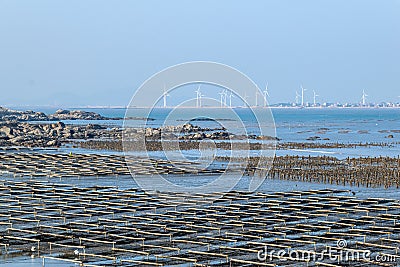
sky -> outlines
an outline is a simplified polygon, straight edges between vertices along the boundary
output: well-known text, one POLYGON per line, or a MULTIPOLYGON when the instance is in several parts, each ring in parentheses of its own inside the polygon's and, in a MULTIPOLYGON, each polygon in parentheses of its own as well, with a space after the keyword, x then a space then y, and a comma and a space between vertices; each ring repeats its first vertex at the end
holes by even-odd
POLYGON ((70 106, 95 105, 127 105, 136 89, 152 75, 172 65, 190 61, 213 61, 229 65, 246 74, 262 88, 268 83, 270 94, 270 103, 293 102, 301 84, 309 89, 306 93, 306 101, 312 102, 312 90, 317 91, 319 102, 359 102, 363 88, 367 92, 369 101, 400 101, 400 12, 400 0, 373 1, 369 0, 258 0, 249 1, 223 0, 186 1, 182 0, 157 1, 109 0, 0 0, 0 105, 35 105, 70 106))

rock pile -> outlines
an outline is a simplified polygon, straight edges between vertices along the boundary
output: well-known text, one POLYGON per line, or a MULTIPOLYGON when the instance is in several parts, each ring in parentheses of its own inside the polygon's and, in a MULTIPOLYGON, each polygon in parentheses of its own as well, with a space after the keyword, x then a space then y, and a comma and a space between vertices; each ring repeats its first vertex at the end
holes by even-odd
POLYGON ((0 107, 0 121, 11 122, 41 121, 48 121, 71 120, 118 120, 123 118, 110 118, 102 116, 99 114, 94 112, 90 112, 78 110, 58 110, 53 114, 48 116, 42 112, 35 112, 30 110, 26 111, 20 111, 8 109, 9 108, 0 107))
POLYGON ((121 131, 118 129, 113 129, 109 130, 103 126, 90 124, 81 126, 73 125, 66 125, 61 122, 49 124, 10 123, 0 126, 0 146, 14 146, 37 147, 59 147, 63 141, 74 139, 80 139, 84 140, 91 139, 98 139, 111 138, 109 139, 121 138, 121 131))
POLYGON ((161 135, 165 139, 171 138, 190 139, 191 135, 195 139, 207 136, 210 137, 214 134, 214 136, 218 135, 217 131, 224 131, 224 128, 204 128, 188 123, 184 124, 175 126, 166 126, 155 128, 148 127, 146 128, 132 128, 126 129, 124 133, 126 138, 142 138, 144 134, 145 139, 157 140, 161 138, 161 135), (211 133, 205 133, 209 131, 211 133), (215 132, 212 135, 211 132, 215 132))
POLYGON ((57 110, 54 114, 48 116, 50 121, 51 120, 112 120, 110 119, 117 120, 122 118, 110 118, 104 117, 97 113, 78 110, 71 110, 73 111, 68 110, 64 110, 60 109, 61 110, 57 110))
MULTIPOLYGON (((110 129, 105 126, 96 124, 80 125, 69 125, 61 122, 53 123, 38 123, 16 122, 3 122, 0 125, 0 146, 49 147, 57 147, 65 142, 89 140, 94 140, 99 142, 110 141, 120 142, 123 134, 126 140, 138 141, 144 138, 148 141, 159 141, 161 137, 165 140, 198 141, 199 140, 243 140, 248 139, 277 140, 275 137, 234 135, 221 128, 203 128, 190 124, 186 124, 175 126, 167 126, 156 128, 139 128, 129 129, 123 132, 123 128, 114 128, 110 129)), ((68 114, 64 113, 59 112, 59 114, 68 114)))
POLYGON ((8 109, 9 108, 0 107, 0 120, 5 121, 47 121, 48 119, 47 115, 42 112, 36 112, 28 110, 29 111, 19 111, 8 109))

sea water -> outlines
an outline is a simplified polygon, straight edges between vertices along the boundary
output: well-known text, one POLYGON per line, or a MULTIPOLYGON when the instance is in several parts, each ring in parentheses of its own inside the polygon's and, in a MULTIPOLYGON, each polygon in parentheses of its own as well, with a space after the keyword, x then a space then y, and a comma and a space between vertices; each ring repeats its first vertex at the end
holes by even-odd
MULTIPOLYGON (((385 143, 391 146, 379 147, 380 146, 334 149, 287 149, 277 151, 277 155, 287 155, 316 156, 321 155, 334 156, 340 158, 370 156, 388 156, 395 157, 400 155, 400 108, 271 108, 277 137, 283 142, 313 142, 307 139, 315 137, 320 138, 316 142, 323 143, 385 143), (388 138, 391 134, 394 138, 388 138)), ((129 125, 137 127, 159 127, 164 125, 167 117, 173 109, 175 119, 168 120, 168 124, 178 125, 183 124, 197 117, 198 109, 194 108, 182 108, 178 109, 164 108, 154 108, 150 115, 150 120, 144 120, 147 114, 145 109, 133 109, 128 112, 130 116, 135 115, 136 120, 129 120, 129 125)), ((257 123, 249 110, 244 108, 234 108, 233 110, 251 133, 257 123)), ((117 109, 105 108, 103 109, 83 109, 83 110, 95 112, 110 118, 124 118, 127 110, 122 108, 117 109)), ((90 121, 62 121, 68 124, 81 124, 94 123, 106 125, 110 127, 121 127, 125 123, 121 120, 90 121)), ((224 112, 224 108, 208 108, 208 113, 213 114, 213 119, 218 120, 224 112)), ((203 127, 211 127, 216 125, 211 121, 207 120, 191 121, 191 123, 203 127)), ((39 110, 49 114, 56 110, 44 108, 39 110)), ((229 121, 221 121, 220 124, 229 124, 229 121)), ((264 123, 262 117, 260 123, 264 123)))

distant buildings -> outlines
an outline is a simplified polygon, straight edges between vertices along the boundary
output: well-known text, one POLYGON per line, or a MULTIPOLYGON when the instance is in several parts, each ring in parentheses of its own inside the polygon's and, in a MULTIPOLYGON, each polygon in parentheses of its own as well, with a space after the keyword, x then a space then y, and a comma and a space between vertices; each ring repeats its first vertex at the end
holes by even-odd
POLYGON ((271 104, 270 107, 285 107, 290 108, 288 107, 295 108, 400 108, 400 103, 387 102, 373 103, 338 103, 340 102, 334 103, 330 103, 324 102, 326 103, 308 103, 308 102, 303 105, 296 103, 283 103, 271 104))

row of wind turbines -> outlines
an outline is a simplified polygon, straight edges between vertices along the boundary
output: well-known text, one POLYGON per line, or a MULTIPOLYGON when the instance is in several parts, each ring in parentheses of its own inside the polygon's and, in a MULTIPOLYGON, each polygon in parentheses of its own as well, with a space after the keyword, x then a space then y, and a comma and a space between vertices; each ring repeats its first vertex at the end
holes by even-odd
MULTIPOLYGON (((235 95, 230 91, 226 89, 224 89, 218 93, 220 96, 220 107, 232 107, 232 99, 235 95)), ((199 86, 195 92, 196 92, 196 107, 201 107, 202 105, 202 99, 205 95, 202 94, 200 90, 201 86, 199 86)), ((267 98, 269 97, 268 84, 267 84, 264 91, 262 92, 263 102, 263 106, 267 108, 267 98)), ((255 97, 255 106, 259 106, 258 99, 258 98, 260 94, 259 90, 256 90, 255 97)), ((245 92, 244 99, 244 101, 247 102, 248 96, 245 92)))
MULTIPOLYGON (((295 102, 296 106, 299 102, 299 97, 301 97, 301 106, 304 107, 304 101, 305 91, 307 91, 307 89, 305 89, 302 85, 300 86, 301 90, 301 95, 300 95, 297 90, 296 93, 295 102)), ((315 90, 313 90, 313 105, 316 106, 317 104, 316 99, 319 95, 317 94, 315 90)))
MULTIPOLYGON (((220 107, 232 107, 232 100, 234 96, 233 92, 226 89, 224 89, 218 93, 220 96, 220 107)), ((300 94, 296 89, 295 103, 293 104, 303 107, 305 106, 305 91, 309 90, 300 85, 300 94)), ((196 98, 196 108, 202 107, 202 100, 205 96, 201 91, 201 85, 195 90, 196 98)), ((261 95, 263 103, 262 107, 267 107, 268 104, 266 99, 270 97, 268 87, 268 83, 261 95)), ((163 97, 163 107, 166 108, 167 106, 167 97, 170 96, 164 86, 163 97)), ((361 102, 362 106, 367 106, 367 95, 363 89, 362 93, 361 102)), ((255 96, 255 107, 259 107, 259 101, 260 91, 256 89, 255 96)), ((317 106, 317 99, 318 95, 314 89, 313 91, 313 106, 317 106)), ((243 100, 246 102, 249 96, 246 93, 243 100)))
MULTIPOLYGON (((304 107, 305 103, 304 102, 304 95, 306 90, 307 92, 307 89, 303 88, 302 84, 300 87, 301 89, 301 96, 296 90, 296 95, 295 102, 296 106, 299 102, 299 97, 301 97, 301 104, 300 102, 301 107, 304 107)), ((362 106, 366 106, 367 104, 367 96, 368 96, 365 92, 365 90, 362 91, 361 104, 362 106)), ((313 90, 313 106, 317 106, 317 103, 316 99, 319 95, 317 94, 315 90, 313 90)))
MULTIPOLYGON (((230 91, 226 89, 224 89, 218 93, 220 96, 220 106, 223 107, 232 107, 232 100, 234 96, 234 94, 230 91)), ((196 107, 202 107, 202 100, 205 96, 201 91, 201 85, 199 85, 197 89, 196 91, 195 89, 196 97, 196 107)), ((262 93, 263 101, 263 106, 266 107, 267 105, 267 97, 269 97, 268 84, 265 89, 262 93)), ((164 87, 163 96, 163 107, 166 108, 167 106, 167 98, 170 96, 164 87)), ((260 94, 258 90, 257 90, 255 94, 256 99, 256 106, 259 106, 258 102, 258 98, 260 94)), ((246 93, 244 97, 245 102, 247 102, 248 96, 246 93)))

